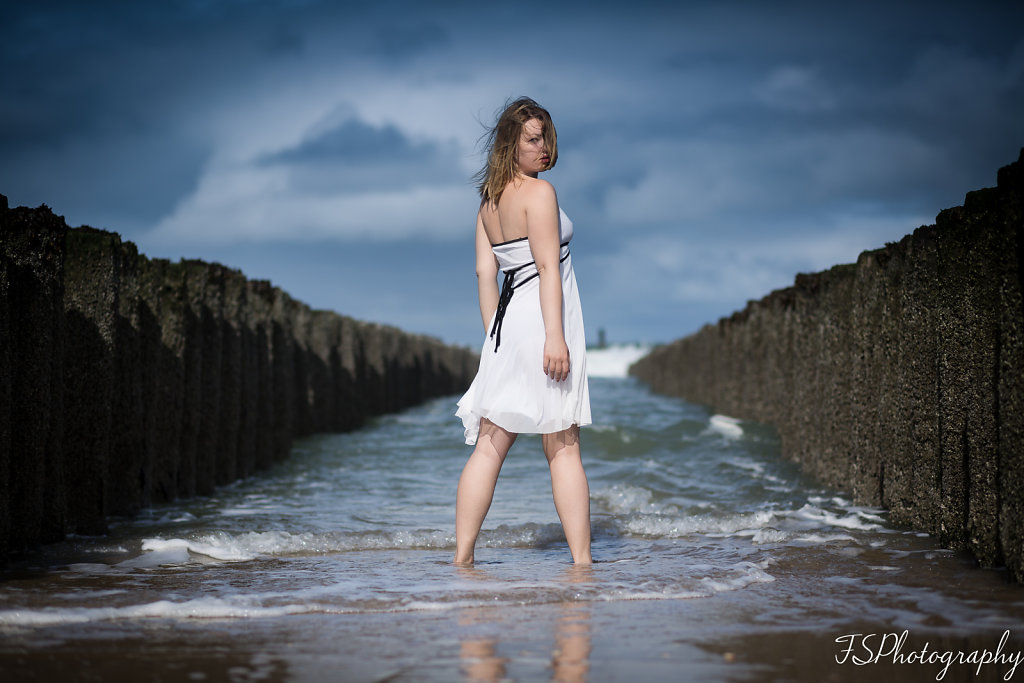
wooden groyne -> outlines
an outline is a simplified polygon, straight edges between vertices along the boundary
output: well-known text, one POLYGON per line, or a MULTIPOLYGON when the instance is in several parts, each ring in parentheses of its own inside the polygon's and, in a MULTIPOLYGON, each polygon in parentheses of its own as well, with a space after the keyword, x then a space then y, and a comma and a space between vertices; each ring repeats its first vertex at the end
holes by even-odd
POLYGON ((858 503, 887 507, 893 522, 933 534, 948 547, 970 550, 983 566, 1006 566, 1017 581, 1024 581, 1024 317, 1021 229, 1024 224, 1024 149, 1018 161, 998 171, 997 186, 968 193, 963 206, 941 211, 934 225, 921 227, 895 244, 861 254, 855 264, 837 266, 825 272, 797 276, 795 286, 777 291, 692 335, 659 348, 635 364, 630 371, 657 391, 711 406, 718 412, 774 424, 781 437, 783 454, 824 483, 850 492, 858 503))
POLYGON ((214 487, 244 477, 287 456, 293 438, 313 433, 351 430, 371 416, 405 408, 431 397, 456 393, 470 384, 479 358, 473 351, 444 344, 435 339, 310 308, 265 281, 248 280, 241 272, 213 263, 148 259, 116 234, 87 227, 71 229, 47 208, 11 208, 0 194, 0 556, 77 533, 102 533, 110 515, 131 515, 149 504, 213 492, 214 487))

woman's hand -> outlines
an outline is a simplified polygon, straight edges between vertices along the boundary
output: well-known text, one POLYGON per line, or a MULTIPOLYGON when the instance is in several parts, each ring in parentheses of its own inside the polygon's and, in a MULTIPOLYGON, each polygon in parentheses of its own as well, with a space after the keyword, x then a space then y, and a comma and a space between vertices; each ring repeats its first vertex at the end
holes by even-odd
POLYGON ((550 336, 546 337, 544 347, 543 367, 545 375, 555 381, 563 381, 568 378, 570 367, 569 351, 563 337, 559 335, 555 337, 550 336))

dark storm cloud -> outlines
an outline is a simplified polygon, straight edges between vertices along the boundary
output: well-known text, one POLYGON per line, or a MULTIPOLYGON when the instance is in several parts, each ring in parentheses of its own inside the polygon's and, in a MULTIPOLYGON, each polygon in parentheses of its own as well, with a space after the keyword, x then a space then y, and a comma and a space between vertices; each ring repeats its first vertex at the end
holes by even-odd
POLYGON ((294 147, 264 156, 260 161, 266 166, 282 166, 288 169, 292 185, 314 191, 347 194, 421 184, 445 184, 461 180, 451 159, 457 152, 451 147, 432 142, 414 142, 393 125, 376 127, 355 119, 348 118, 340 123, 304 140, 294 147))
MULTIPOLYGON (((0 27, 0 59, 8 95, 0 100, 0 191, 28 204, 50 203, 67 212, 71 221, 106 225, 131 234, 157 221, 197 188, 202 170, 216 142, 204 128, 207 117, 233 93, 261 80, 273 88, 273 71, 296 63, 308 49, 308 35, 330 25, 332 50, 320 60, 336 60, 340 69, 351 54, 394 68, 409 64, 417 55, 448 41, 437 23, 397 17, 367 32, 367 3, 295 2, 201 2, 169 3, 45 1, 15 4, 0 27)), ((388 149, 375 168, 310 176, 294 166, 293 181, 329 184, 333 180, 355 192, 391 172, 412 173, 388 149)), ((439 162, 426 169, 435 177, 443 177, 439 162)))
POLYGON ((200 88, 180 71, 198 58, 171 37, 194 31, 201 41, 203 25, 199 17, 148 3, 116 2, 97 3, 41 2, 15 5, 0 35, 3 74, 10 89, 0 105, 0 146, 2 191, 27 203, 49 203, 69 213, 71 219, 129 231, 153 224, 194 188, 212 145, 187 130, 187 113, 200 88))
POLYGON ((343 161, 353 163, 366 163, 382 158, 399 162, 420 163, 433 155, 432 145, 413 144, 393 125, 375 127, 354 119, 349 119, 310 139, 305 140, 297 146, 263 158, 268 163, 281 162, 294 163, 343 161))
POLYGON ((1013 3, 646 2, 514 4, 217 0, 164 3, 45 1, 7 6, 0 27, 0 189, 15 204, 49 203, 74 224, 85 222, 121 231, 153 256, 216 258, 277 282, 316 306, 374 312, 371 317, 465 341, 478 335, 471 261, 474 196, 469 178, 480 163, 477 139, 497 106, 511 95, 529 94, 550 108, 559 130, 561 158, 549 175, 579 232, 573 247, 588 308, 588 323, 649 340, 674 337, 792 280, 795 271, 821 269, 900 236, 994 179, 996 167, 1013 160, 1024 141, 1024 9, 1013 3), (466 315, 463 328, 452 327, 453 313, 431 327, 421 305, 407 295, 409 281, 438 271, 437 296, 466 315), (363 258, 381 252, 396 270, 352 299, 350 281, 369 272, 363 258), (441 286, 450 271, 468 276, 450 290, 441 286), (429 250, 431 266, 416 260, 429 250))
POLYGON ((59 209, 72 210, 79 219, 103 225, 114 218, 121 229, 149 225, 171 210, 175 202, 193 189, 211 146, 181 129, 172 109, 162 108, 160 89, 126 87, 121 91, 100 79, 86 77, 61 79, 38 75, 11 88, 0 107, 0 156, 3 160, 0 170, 1 190, 29 204, 46 203, 57 204, 59 209), (125 89, 133 94, 124 98, 125 89))

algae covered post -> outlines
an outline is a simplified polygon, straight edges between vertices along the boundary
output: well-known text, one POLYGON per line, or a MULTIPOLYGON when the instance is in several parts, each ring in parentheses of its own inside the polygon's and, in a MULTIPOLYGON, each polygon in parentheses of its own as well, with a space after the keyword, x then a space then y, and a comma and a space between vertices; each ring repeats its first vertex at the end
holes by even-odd
POLYGON ((1023 302, 1024 150, 1017 162, 998 170, 997 186, 968 193, 963 205, 940 212, 934 225, 922 226, 896 243, 861 254, 856 263, 797 277, 794 287, 777 291, 693 335, 657 349, 633 366, 631 372, 660 391, 714 406, 716 410, 778 425, 784 454, 825 483, 851 492, 859 502, 887 507, 894 522, 932 533, 949 547, 968 550, 985 566, 1006 565, 1018 581, 1024 580, 1024 424, 1024 307, 1023 302))
POLYGON ((63 538, 65 533, 103 533, 110 515, 130 515, 151 504, 205 493, 285 458, 296 436, 355 428, 370 416, 405 408, 431 397, 455 393, 468 385, 478 355, 431 338, 310 308, 265 281, 247 280, 243 274, 216 263, 149 259, 115 233, 87 227, 71 229, 47 208, 9 208, 5 197, 0 204, 0 504, 0 555, 63 538))

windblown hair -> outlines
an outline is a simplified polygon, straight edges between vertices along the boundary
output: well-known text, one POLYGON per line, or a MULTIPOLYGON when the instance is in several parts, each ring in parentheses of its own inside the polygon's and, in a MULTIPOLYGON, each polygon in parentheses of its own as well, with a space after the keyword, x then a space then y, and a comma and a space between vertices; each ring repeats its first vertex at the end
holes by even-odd
POLYGON ((556 131, 549 112, 532 99, 527 97, 521 97, 506 104, 496 123, 485 136, 488 153, 486 165, 473 177, 478 181, 478 189, 483 201, 497 204, 505 188, 518 174, 518 144, 524 124, 531 119, 537 119, 542 123, 545 147, 550 157, 550 162, 544 170, 548 170, 554 167, 558 156, 556 131))

